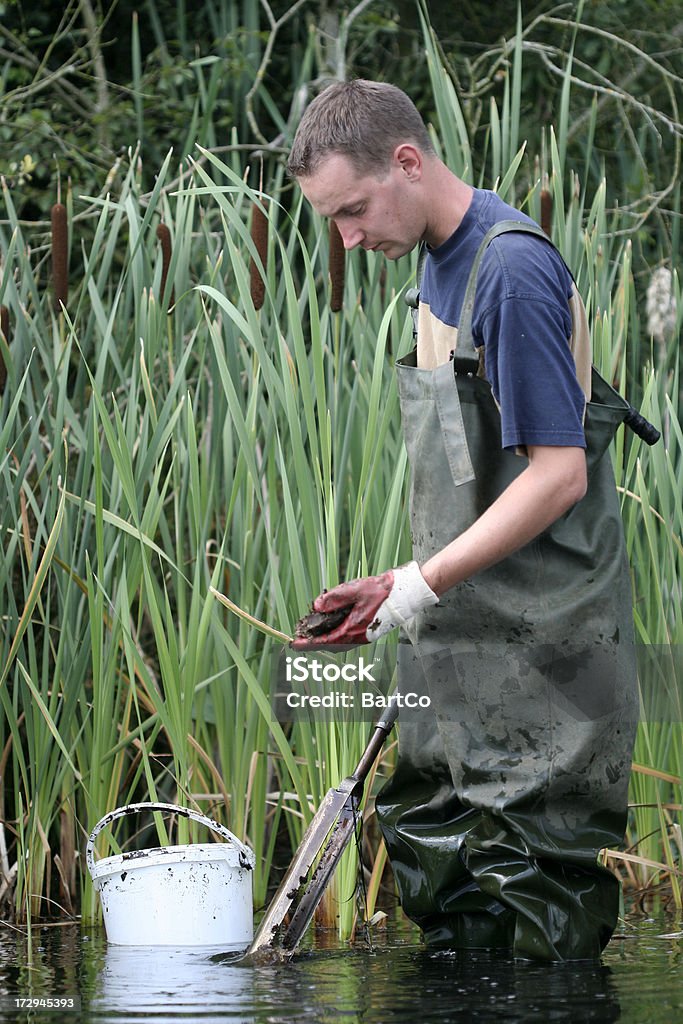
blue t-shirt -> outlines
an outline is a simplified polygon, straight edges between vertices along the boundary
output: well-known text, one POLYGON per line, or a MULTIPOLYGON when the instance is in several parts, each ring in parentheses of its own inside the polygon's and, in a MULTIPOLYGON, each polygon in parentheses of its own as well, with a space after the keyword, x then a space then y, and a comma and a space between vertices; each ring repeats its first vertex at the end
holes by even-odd
MULTIPOLYGON (((514 232, 497 237, 489 245, 481 262, 472 320, 473 344, 478 348, 483 346, 485 371, 501 413, 502 444, 504 448, 533 445, 586 447, 583 426, 585 396, 579 384, 569 343, 572 327, 569 302, 572 292, 572 279, 563 261, 551 244, 538 237, 514 232)), ((428 314, 447 327, 457 328, 471 265, 484 235, 493 224, 505 219, 530 220, 501 200, 494 192, 476 189, 470 206, 457 230, 443 245, 429 251, 420 288, 420 303, 428 306, 428 314)))

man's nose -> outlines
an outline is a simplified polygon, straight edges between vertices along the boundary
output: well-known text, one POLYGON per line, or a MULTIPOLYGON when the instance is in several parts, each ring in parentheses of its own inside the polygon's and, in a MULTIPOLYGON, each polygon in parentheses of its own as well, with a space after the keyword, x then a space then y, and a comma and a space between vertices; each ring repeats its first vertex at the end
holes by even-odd
POLYGON ((347 250, 352 249, 361 243, 364 237, 364 232, 357 227, 337 223, 344 247, 347 250))

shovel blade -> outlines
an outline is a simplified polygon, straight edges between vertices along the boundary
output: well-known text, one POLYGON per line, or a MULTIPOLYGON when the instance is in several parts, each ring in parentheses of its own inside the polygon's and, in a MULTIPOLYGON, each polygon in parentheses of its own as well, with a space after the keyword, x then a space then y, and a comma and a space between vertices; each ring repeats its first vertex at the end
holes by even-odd
POLYGON ((296 853, 272 900, 243 959, 271 959, 287 958, 291 952, 283 950, 280 957, 276 949, 285 918, 295 904, 306 883, 308 874, 328 835, 335 825, 345 805, 358 785, 358 780, 350 777, 327 792, 309 825, 296 853))
POLYGON ((252 943, 239 963, 256 965, 288 960, 308 924, 345 847, 351 837, 366 778, 398 714, 398 705, 394 702, 387 707, 376 726, 353 774, 328 791, 312 820, 280 885, 258 928, 252 943), (309 883, 306 876, 325 845, 320 862, 309 883), (289 924, 284 926, 285 918, 293 910, 289 924))

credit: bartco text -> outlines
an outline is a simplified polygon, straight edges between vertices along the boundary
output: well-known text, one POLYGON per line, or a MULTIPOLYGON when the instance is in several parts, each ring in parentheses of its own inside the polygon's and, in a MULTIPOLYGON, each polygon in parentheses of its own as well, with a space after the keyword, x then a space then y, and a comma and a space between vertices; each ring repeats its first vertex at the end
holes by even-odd
POLYGON ((412 692, 386 695, 371 693, 363 693, 358 695, 337 691, 331 691, 323 695, 315 694, 289 693, 286 697, 286 702, 289 708, 345 708, 349 709, 358 708, 380 710, 395 705, 401 708, 428 708, 431 704, 430 696, 422 695, 412 692))

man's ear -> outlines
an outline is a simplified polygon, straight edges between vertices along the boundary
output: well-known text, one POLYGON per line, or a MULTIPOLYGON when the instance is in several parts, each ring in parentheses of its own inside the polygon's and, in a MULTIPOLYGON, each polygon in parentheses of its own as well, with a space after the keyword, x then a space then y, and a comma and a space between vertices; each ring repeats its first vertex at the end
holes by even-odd
POLYGON ((394 158, 409 181, 419 181, 422 175, 423 163, 423 156, 420 150, 414 145, 410 143, 403 143, 396 147, 394 154, 394 158))

